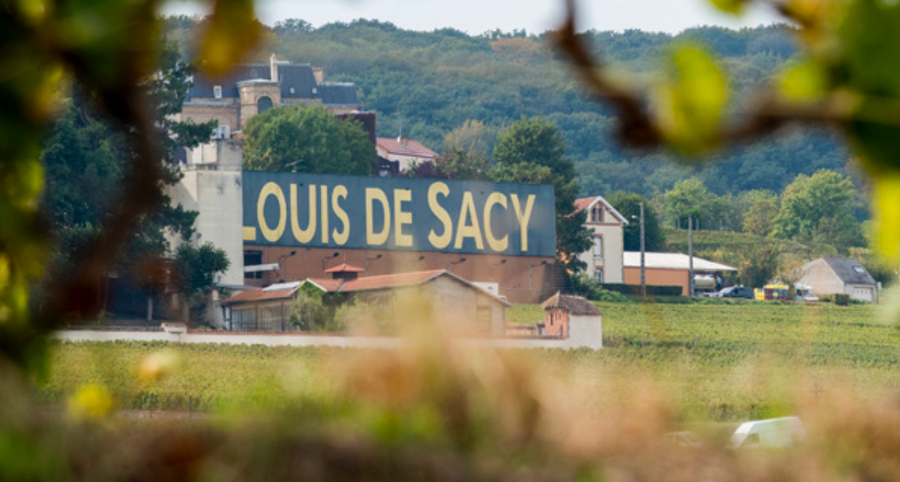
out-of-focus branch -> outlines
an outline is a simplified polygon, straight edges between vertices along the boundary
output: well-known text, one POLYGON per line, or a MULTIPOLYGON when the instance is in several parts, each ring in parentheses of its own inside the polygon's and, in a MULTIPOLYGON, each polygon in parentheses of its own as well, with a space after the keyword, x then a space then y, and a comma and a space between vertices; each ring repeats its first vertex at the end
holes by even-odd
MULTIPOLYGON (((575 72, 596 99, 612 103, 617 110, 620 118, 619 137, 623 142, 634 147, 651 148, 665 144, 665 133, 646 106, 642 92, 624 87, 612 79, 602 66, 602 60, 593 57, 587 44, 575 31, 577 15, 575 0, 565 0, 567 9, 566 19, 561 29, 557 31, 556 40, 559 49, 568 57, 575 72)), ((840 126, 858 115, 851 100, 833 94, 818 102, 807 104, 787 102, 770 93, 760 97, 752 105, 751 110, 736 123, 720 127, 715 144, 737 143, 772 133, 789 122, 799 121, 840 126)), ((785 3, 774 0, 766 0, 783 15, 804 25, 810 21, 789 8, 785 3)), ((891 123, 900 122, 891 117, 891 123)))

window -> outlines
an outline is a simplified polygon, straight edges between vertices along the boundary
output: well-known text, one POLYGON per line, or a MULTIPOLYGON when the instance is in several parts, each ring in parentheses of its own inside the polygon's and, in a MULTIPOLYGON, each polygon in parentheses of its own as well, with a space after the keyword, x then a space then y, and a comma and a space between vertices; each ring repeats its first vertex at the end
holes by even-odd
POLYGON ((597 203, 592 207, 590 216, 588 221, 595 223, 603 223, 603 209, 601 204, 597 203))
POLYGON ((257 106, 257 113, 260 114, 271 108, 273 106, 273 102, 271 98, 267 96, 263 96, 258 99, 257 106))
POLYGON ((603 270, 601 269, 595 269, 594 274, 595 278, 598 283, 603 283, 603 270))
POLYGON ((593 254, 595 258, 603 258, 603 250, 602 237, 595 237, 593 241, 593 254))
MULTIPOLYGON (((254 250, 246 250, 244 253, 244 266, 254 266, 262 264, 263 258, 262 251, 254 250)), ((262 279, 263 275, 263 271, 256 271, 254 272, 249 272, 244 275, 246 279, 262 279)))
POLYGON ((222 87, 219 85, 215 85, 213 88, 214 96, 215 98, 220 99, 222 98, 222 87))

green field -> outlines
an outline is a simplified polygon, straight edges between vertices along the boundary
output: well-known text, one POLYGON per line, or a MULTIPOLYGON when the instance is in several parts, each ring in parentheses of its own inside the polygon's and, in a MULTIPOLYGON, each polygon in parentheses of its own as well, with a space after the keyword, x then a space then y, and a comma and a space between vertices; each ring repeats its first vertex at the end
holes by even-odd
MULTIPOLYGON (((774 415, 790 410, 795 402, 839 393, 863 400, 879 399, 896 393, 900 387, 900 330, 881 321, 881 312, 873 306, 809 306, 748 302, 724 304, 601 303, 605 349, 597 352, 536 350, 527 354, 538 368, 556 381, 574 386, 596 406, 627 402, 639 384, 649 384, 662 393, 686 418, 727 420, 774 415)), ((64 343, 54 346, 51 374, 40 390, 47 401, 56 403, 80 386, 91 383, 107 386, 125 408, 152 409, 209 410, 217 407, 253 403, 269 406, 286 403, 299 393, 313 392, 336 382, 332 365, 347 357, 349 350, 330 348, 279 348, 202 345, 168 346, 162 343, 64 343), (183 364, 175 374, 155 385, 136 382, 136 368, 143 356, 168 348, 180 353, 183 364)), ((543 316, 537 305, 518 305, 509 314, 510 321, 536 321, 543 316)))

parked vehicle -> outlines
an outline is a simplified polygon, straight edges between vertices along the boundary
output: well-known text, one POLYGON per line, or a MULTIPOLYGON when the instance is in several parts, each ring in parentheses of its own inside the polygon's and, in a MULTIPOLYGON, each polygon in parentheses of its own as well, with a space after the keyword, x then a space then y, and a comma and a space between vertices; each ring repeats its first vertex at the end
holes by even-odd
POLYGON ((795 301, 816 302, 820 299, 814 294, 813 290, 809 285, 803 284, 795 284, 795 301))
POLYGON ((760 289, 754 289, 755 299, 760 300, 789 300, 789 289, 788 285, 782 284, 769 284, 760 289))
POLYGON ((714 295, 715 297, 722 298, 733 298, 754 299, 754 292, 752 288, 741 286, 732 286, 723 289, 714 295))
POLYGON ((740 425, 731 438, 728 445, 729 448, 786 448, 794 445, 806 437, 806 433, 802 422, 797 416, 779 418, 746 422, 740 425))

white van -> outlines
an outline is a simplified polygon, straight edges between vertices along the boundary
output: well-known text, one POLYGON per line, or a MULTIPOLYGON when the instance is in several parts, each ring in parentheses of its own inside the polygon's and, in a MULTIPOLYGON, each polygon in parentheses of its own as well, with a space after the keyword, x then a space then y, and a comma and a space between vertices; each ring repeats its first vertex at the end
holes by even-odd
POLYGON ((740 425, 732 436, 728 445, 729 448, 784 448, 793 446, 807 436, 804 427, 799 417, 792 416, 772 419, 746 422, 740 425))

